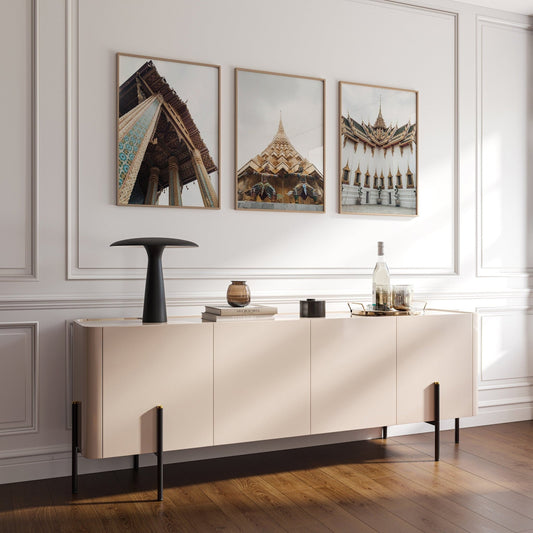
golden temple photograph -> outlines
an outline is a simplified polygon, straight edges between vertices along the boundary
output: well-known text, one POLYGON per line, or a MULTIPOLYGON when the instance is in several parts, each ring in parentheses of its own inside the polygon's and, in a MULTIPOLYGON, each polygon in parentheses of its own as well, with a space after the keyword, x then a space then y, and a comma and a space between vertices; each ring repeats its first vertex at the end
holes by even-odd
POLYGON ((324 212, 324 80, 322 79, 241 69, 235 70, 236 101, 236 209, 246 209, 309 212, 324 212))
POLYGON ((118 81, 117 100, 117 205, 142 205, 172 207, 192 207, 219 208, 219 174, 218 169, 219 139, 219 68, 213 65, 158 59, 117 53, 117 77, 118 81))
POLYGON ((416 216, 418 205, 417 198, 418 177, 417 150, 417 123, 418 95, 417 91, 358 84, 346 82, 339 82, 340 104, 340 142, 339 146, 340 192, 340 212, 345 213, 416 216))

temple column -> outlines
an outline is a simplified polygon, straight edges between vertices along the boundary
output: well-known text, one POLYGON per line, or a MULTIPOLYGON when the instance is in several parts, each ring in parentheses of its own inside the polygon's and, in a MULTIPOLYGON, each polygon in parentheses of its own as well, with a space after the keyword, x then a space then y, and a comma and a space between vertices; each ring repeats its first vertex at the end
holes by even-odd
POLYGON ((154 95, 139 104, 129 112, 119 118, 118 153, 118 205, 124 205, 128 204, 147 147, 159 119, 161 105, 163 100, 160 95, 154 95))
POLYGON ((157 167, 151 167, 150 172, 147 191, 145 198, 145 205, 155 205, 157 200, 157 196, 159 179, 160 169, 157 167))
POLYGON ((183 206, 182 199, 182 192, 181 185, 179 179, 179 172, 178 168, 177 159, 174 155, 168 158, 169 178, 169 205, 179 206, 183 206))
POLYGON ((139 104, 123 115, 119 117, 118 124, 118 135, 119 141, 122 141, 126 134, 131 128, 142 116, 150 107, 153 102, 157 99, 155 95, 148 99, 141 101, 139 104))
POLYGON ((211 181, 203 163, 200 151, 195 148, 192 152, 195 172, 199 186, 203 201, 205 207, 218 207, 218 197, 212 185, 211 181))

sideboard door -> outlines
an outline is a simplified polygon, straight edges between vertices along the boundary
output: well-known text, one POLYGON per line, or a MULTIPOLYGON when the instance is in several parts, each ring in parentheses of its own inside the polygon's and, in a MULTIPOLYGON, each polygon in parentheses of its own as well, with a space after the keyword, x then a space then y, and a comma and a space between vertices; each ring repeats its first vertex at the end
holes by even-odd
POLYGON ((472 315, 468 313, 447 314, 405 317, 398 317, 398 339, 397 343, 398 375, 398 424, 426 421, 432 421, 434 417, 433 382, 440 382, 440 419, 449 419, 475 415, 473 377, 474 357, 472 331, 472 315))
POLYGON ((156 448, 156 406, 161 405, 163 409, 163 450, 173 450, 212 445, 213 387, 212 375, 213 353, 213 332, 211 324, 153 324, 139 327, 103 328, 103 447, 104 457, 154 452, 156 448))
POLYGON ((394 317, 353 317, 345 319, 313 319, 311 326, 311 432, 315 434, 391 425, 396 424, 396 322, 394 317))
POLYGON ((214 329, 214 444, 224 444, 305 435, 310 433, 310 362, 309 355, 310 341, 309 320, 303 319, 298 321, 252 320, 216 323, 214 329))

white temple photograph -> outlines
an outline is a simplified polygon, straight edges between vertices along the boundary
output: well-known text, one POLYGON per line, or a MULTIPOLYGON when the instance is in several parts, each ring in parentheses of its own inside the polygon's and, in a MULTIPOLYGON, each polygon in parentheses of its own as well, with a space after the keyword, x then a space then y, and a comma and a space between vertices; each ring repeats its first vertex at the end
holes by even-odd
POLYGON ((340 146, 339 150, 340 188, 340 213, 414 216, 418 213, 417 190, 418 183, 417 164, 417 125, 418 95, 417 91, 339 82, 340 102, 340 146))

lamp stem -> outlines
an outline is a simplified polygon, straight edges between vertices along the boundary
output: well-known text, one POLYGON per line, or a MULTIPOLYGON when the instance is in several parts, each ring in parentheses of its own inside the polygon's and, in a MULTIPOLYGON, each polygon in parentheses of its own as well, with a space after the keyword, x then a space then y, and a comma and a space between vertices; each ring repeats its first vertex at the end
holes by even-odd
POLYGON ((162 255, 166 245, 160 244, 146 244, 145 247, 148 257, 147 273, 146 278, 144 302, 143 315, 143 323, 163 323, 167 322, 167 318, 165 294, 162 264, 162 255))

